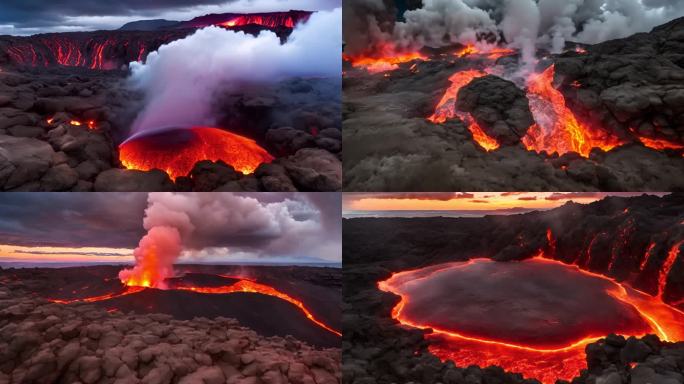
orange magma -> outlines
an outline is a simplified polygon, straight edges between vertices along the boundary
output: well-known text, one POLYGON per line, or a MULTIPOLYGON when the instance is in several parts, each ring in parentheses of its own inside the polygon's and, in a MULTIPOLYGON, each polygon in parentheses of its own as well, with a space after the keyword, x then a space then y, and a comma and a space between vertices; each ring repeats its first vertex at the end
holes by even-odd
POLYGON ((566 105, 564 95, 554 87, 553 83, 556 66, 552 65, 540 74, 533 74, 528 79, 528 97, 530 101, 530 109, 536 123, 528 129, 527 133, 521 140, 528 150, 538 152, 545 151, 550 154, 555 153, 562 155, 569 152, 575 152, 584 157, 588 157, 591 150, 597 148, 608 151, 624 143, 619 138, 601 129, 581 122, 566 105))
POLYGON ((165 143, 163 138, 153 135, 130 139, 119 146, 121 164, 128 169, 143 170, 160 169, 164 171, 174 180, 179 177, 188 175, 196 163, 203 160, 217 161, 221 160, 244 174, 252 174, 261 163, 270 163, 274 158, 253 140, 221 129, 208 127, 193 127, 186 129, 178 129, 177 133, 184 135, 183 139, 172 144, 165 143))
POLYGON ((658 150, 673 149, 675 150, 684 149, 684 144, 677 143, 664 139, 649 138, 641 136, 637 136, 638 140, 646 147, 658 150))
MULTIPOLYGON (((429 324, 422 324, 406 316, 402 311, 411 298, 401 293, 401 285, 408 281, 415 282, 450 268, 465 267, 484 259, 472 259, 465 262, 450 263, 396 273, 388 279, 377 283, 380 290, 393 293, 401 297, 399 303, 392 309, 391 316, 405 326, 424 329, 430 328, 434 331, 425 337, 431 341, 429 351, 444 360, 451 360, 458 366, 478 365, 482 366, 497 365, 509 371, 522 373, 526 378, 535 378, 546 384, 553 384, 557 379, 570 380, 586 367, 584 348, 588 344, 596 341, 606 335, 592 334, 588 329, 586 337, 567 344, 554 347, 516 344, 499 340, 475 337, 460 333, 456 330, 435 328, 429 324)), ((636 310, 650 328, 647 333, 654 333, 663 341, 684 341, 684 312, 663 302, 661 297, 665 282, 663 276, 667 276, 683 242, 679 242, 672 247, 661 269, 658 295, 652 296, 603 275, 581 269, 577 264, 568 264, 551 259, 542 251, 530 260, 536 263, 552 263, 574 269, 579 273, 606 281, 609 285, 606 293, 618 301, 636 310)), ((550 250, 556 245, 550 230, 546 232, 550 250)), ((644 334, 635 334, 638 338, 644 334)))
POLYGON ((416 51, 402 51, 398 49, 392 43, 386 42, 379 45, 372 50, 373 54, 361 54, 351 55, 343 54, 343 60, 350 62, 353 67, 365 69, 368 73, 378 73, 395 70, 399 68, 399 64, 406 63, 417 60, 427 60, 427 57, 416 51))
POLYGON ((470 83, 473 79, 486 76, 488 72, 477 70, 468 70, 455 73, 449 79, 451 84, 437 105, 432 115, 426 119, 434 123, 442 123, 455 117, 459 118, 465 123, 472 134, 475 141, 478 145, 487 151, 497 150, 500 145, 496 139, 486 134, 482 128, 478 125, 469 113, 458 111, 455 107, 459 90, 470 83))
POLYGON ((454 53, 455 56, 462 58, 469 56, 476 56, 486 58, 491 60, 495 60, 503 57, 512 55, 516 53, 516 51, 512 49, 505 48, 499 47, 495 47, 491 48, 489 47, 482 49, 479 48, 473 44, 468 44, 463 48, 454 53))
MULTIPOLYGON (((178 286, 171 289, 189 291, 206 294, 255 293, 274 297, 286 301, 295 306, 311 321, 318 326, 340 337, 341 333, 315 317, 309 309, 299 300, 268 285, 247 278, 230 276, 218 275, 226 278, 237 279, 238 281, 230 285, 214 287, 182 286, 178 286)), ((138 286, 136 282, 128 281, 122 283, 126 284, 126 289, 122 292, 109 294, 98 296, 79 299, 66 300, 62 299, 48 299, 56 303, 65 304, 81 302, 95 302, 107 300, 140 292, 146 289, 150 289, 149 285, 143 286, 138 286)))

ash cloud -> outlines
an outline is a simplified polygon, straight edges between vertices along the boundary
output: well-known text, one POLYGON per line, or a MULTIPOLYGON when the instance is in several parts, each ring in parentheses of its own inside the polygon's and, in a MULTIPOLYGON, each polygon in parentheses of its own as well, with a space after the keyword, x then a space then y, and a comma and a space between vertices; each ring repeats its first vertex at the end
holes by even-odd
POLYGON ((145 64, 131 63, 131 82, 135 88, 143 90, 146 96, 146 106, 133 124, 133 133, 169 127, 213 124, 216 118, 211 110, 212 102, 217 93, 245 86, 274 84, 291 77, 340 77, 341 63, 339 59, 341 36, 341 9, 330 11, 315 12, 307 22, 297 25, 284 44, 273 32, 263 31, 257 37, 240 32, 229 31, 218 27, 207 27, 186 38, 163 46, 148 56, 145 64))
POLYGON ((424 46, 439 47, 455 43, 471 43, 486 40, 491 43, 493 38, 512 47, 521 49, 527 62, 535 48, 545 48, 555 52, 561 51, 567 41, 593 44, 612 39, 626 37, 635 33, 649 31, 654 27, 684 15, 684 2, 673 0, 466 0, 423 0, 422 8, 406 11, 403 15, 404 21, 396 21, 396 9, 378 1, 366 0, 352 0, 345 3, 345 18, 344 22, 347 53, 351 55, 373 52, 375 46, 391 44, 398 50, 416 50, 424 46))

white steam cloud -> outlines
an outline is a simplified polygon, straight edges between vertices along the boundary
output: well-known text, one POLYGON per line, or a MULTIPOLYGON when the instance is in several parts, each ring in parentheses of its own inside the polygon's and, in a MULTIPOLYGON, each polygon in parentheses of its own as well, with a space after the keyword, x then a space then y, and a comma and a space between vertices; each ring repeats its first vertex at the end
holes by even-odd
POLYGON ((209 125, 214 123, 211 111, 212 99, 216 92, 245 84, 273 83, 292 77, 339 77, 341 73, 340 57, 342 36, 341 8, 330 11, 320 11, 313 14, 308 21, 297 26, 284 45, 274 33, 265 31, 256 36, 215 27, 204 28, 185 38, 160 47, 158 51, 149 54, 146 63, 131 62, 131 82, 135 88, 145 91, 146 105, 134 123, 132 133, 161 128, 194 125, 209 125))
POLYGON ((493 38, 523 52, 523 61, 529 61, 536 48, 545 48, 557 53, 563 50, 567 41, 594 44, 607 40, 626 37, 639 32, 646 32, 657 26, 684 15, 684 1, 680 0, 423 0, 421 8, 404 12, 404 20, 387 27, 386 19, 396 10, 387 8, 384 12, 368 6, 369 0, 349 0, 348 9, 360 8, 372 13, 364 16, 349 12, 350 20, 344 19, 344 24, 356 26, 356 30, 345 30, 345 36, 351 55, 362 53, 363 46, 372 47, 384 45, 377 39, 383 39, 398 50, 419 49, 424 46, 440 47, 456 43, 473 43, 485 36, 489 41, 493 38), (365 26, 365 30, 359 31, 358 26, 365 26))

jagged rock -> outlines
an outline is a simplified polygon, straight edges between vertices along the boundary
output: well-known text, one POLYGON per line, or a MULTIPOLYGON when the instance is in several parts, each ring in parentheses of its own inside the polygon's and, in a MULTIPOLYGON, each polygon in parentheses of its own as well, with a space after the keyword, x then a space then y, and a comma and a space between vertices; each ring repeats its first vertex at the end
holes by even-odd
POLYGON ((65 191, 69 190, 74 186, 75 186, 79 179, 78 173, 66 164, 61 164, 49 169, 41 179, 41 190, 46 191, 65 191))
POLYGON ((170 191, 174 189, 173 184, 167 174, 160 170, 143 171, 119 169, 110 169, 99 174, 96 179, 94 185, 94 191, 117 191, 121 192, 132 191, 145 191, 149 192, 156 191, 170 191))
POLYGON ((42 141, 30 138, 18 138, 10 136, 0 135, 0 186, 3 190, 7 190, 15 188, 32 181, 36 181, 40 179, 50 167, 54 153, 50 145, 42 141))
POLYGON ((282 165, 274 163, 262 163, 255 171, 255 175, 258 179, 261 186, 265 191, 278 192, 288 192, 297 191, 297 189, 288 175, 285 169, 282 165))
POLYGON ((310 148, 300 149, 294 156, 287 157, 283 164, 294 185, 298 186, 300 190, 311 191, 337 191, 341 189, 342 185, 342 179, 341 162, 335 156, 328 152, 323 150, 310 148))
POLYGON ((228 165, 222 161, 213 162, 207 160, 196 163, 189 175, 193 183, 193 191, 212 191, 229 182, 234 181, 239 179, 241 175, 233 167, 228 165))

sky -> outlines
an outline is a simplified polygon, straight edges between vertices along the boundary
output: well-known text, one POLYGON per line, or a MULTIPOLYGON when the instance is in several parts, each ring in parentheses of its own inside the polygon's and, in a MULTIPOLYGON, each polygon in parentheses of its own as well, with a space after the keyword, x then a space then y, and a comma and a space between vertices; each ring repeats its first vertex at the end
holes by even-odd
MULTIPOLYGON (((343 198, 343 214, 347 215, 354 212, 395 211, 446 211, 479 212, 483 214, 506 214, 526 212, 533 210, 545 210, 554 208, 562 205, 569 201, 573 201, 577 203, 590 203, 601 199, 607 196, 637 196, 644 193, 634 193, 568 192, 552 192, 544 193, 522 192, 462 192, 458 193, 446 192, 440 193, 346 193, 343 198)), ((653 193, 663 195, 667 193, 653 193)))
POLYGON ((182 195, 183 205, 173 209, 166 216, 181 212, 188 217, 194 231, 184 236, 181 262, 200 263, 282 263, 303 264, 317 262, 341 263, 341 245, 340 194, 274 193, 235 194, 193 193, 5 193, 0 195, 0 262, 95 262, 128 263, 133 261, 133 250, 146 232, 143 224, 147 209, 156 201, 179 201, 175 197, 182 195))
POLYGON ((21 35, 30 35, 39 33, 58 32, 87 31, 105 29, 117 29, 129 22, 147 19, 163 19, 181 21, 212 13, 225 13, 229 12, 244 13, 296 10, 330 10, 341 6, 341 0, 115 0, 111 1, 103 0, 1 0, 0 5, 0 34, 21 35))

